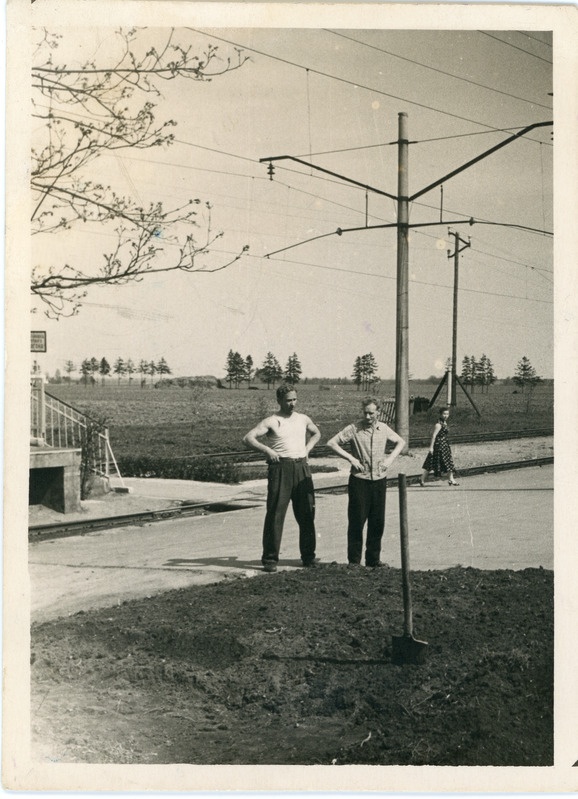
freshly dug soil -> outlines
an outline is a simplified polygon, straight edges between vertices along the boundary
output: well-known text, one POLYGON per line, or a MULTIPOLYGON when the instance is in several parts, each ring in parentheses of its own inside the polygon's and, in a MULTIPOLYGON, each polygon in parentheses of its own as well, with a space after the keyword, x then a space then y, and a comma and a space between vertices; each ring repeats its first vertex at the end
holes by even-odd
POLYGON ((157 764, 316 764, 549 766, 553 764, 553 574, 543 569, 484 571, 465 568, 412 573, 414 636, 428 643, 424 665, 395 665, 392 661, 392 637, 403 634, 403 609, 400 571, 388 568, 375 569, 329 564, 314 569, 290 571, 180 590, 32 627, 32 722, 34 759, 61 762, 157 764))

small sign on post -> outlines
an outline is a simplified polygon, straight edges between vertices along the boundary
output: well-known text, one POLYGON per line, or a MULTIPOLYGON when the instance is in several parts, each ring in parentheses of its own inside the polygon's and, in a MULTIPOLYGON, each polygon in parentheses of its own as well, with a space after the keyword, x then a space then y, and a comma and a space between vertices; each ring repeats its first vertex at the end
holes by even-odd
POLYGON ((31 352, 35 353, 47 353, 47 346, 46 331, 31 331, 31 352))

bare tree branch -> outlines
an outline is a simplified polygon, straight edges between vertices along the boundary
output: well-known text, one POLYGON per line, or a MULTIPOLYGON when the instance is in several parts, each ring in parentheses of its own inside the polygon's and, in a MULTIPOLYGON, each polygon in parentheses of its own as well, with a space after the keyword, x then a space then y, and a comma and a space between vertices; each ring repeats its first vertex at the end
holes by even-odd
POLYGON ((130 197, 116 192, 112 187, 92 180, 83 170, 103 155, 128 148, 143 149, 172 145, 175 120, 156 121, 156 105, 148 98, 162 98, 155 82, 181 79, 206 82, 240 68, 248 59, 237 49, 235 58, 220 59, 217 48, 211 45, 198 57, 190 44, 175 43, 175 31, 170 31, 160 48, 143 48, 143 30, 116 31, 120 52, 105 65, 89 60, 77 68, 55 61, 62 37, 43 30, 39 35, 32 72, 33 118, 41 122, 32 151, 31 186, 34 200, 31 221, 33 234, 59 234, 81 223, 90 231, 98 230, 115 238, 114 246, 103 253, 100 267, 37 264, 32 271, 31 293, 44 301, 47 315, 55 317, 77 313, 90 285, 122 285, 158 272, 180 271, 207 274, 230 267, 248 250, 247 246, 225 263, 210 267, 202 259, 223 234, 211 232, 211 206, 204 204, 202 243, 196 241, 201 227, 198 216, 199 198, 166 210, 160 202, 151 202, 147 209, 130 197), (140 95, 146 98, 143 104, 137 103, 140 95))

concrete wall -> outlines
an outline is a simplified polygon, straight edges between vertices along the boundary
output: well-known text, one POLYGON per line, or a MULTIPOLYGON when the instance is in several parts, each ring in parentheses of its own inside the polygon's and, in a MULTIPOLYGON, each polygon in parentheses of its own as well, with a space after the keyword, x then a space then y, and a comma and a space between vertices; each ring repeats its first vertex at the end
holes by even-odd
POLYGON ((80 501, 80 471, 81 449, 61 449, 39 448, 31 450, 30 455, 29 490, 29 504, 41 504, 62 513, 78 512, 81 508, 80 501))

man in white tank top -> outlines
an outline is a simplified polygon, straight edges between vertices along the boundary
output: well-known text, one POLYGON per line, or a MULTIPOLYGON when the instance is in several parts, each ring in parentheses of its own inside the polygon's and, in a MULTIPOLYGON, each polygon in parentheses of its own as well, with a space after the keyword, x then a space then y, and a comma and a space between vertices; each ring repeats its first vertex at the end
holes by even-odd
POLYGON ((320 431, 309 417, 294 410, 297 400, 297 394, 292 385, 282 385, 277 388, 276 396, 280 407, 278 412, 266 418, 247 433, 243 440, 245 444, 264 454, 268 463, 268 483, 267 508, 263 532, 263 547, 262 562, 265 571, 274 572, 277 568, 285 516, 290 500, 299 528, 299 545, 302 562, 305 567, 316 566, 315 556, 316 536, 314 523, 315 507, 314 487, 307 458, 310 451, 320 439, 320 431))

